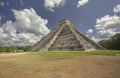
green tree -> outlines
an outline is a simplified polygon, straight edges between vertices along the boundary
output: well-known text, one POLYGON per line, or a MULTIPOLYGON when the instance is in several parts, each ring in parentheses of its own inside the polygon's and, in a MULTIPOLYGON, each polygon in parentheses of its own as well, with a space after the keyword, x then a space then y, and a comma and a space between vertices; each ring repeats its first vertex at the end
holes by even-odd
POLYGON ((107 40, 103 40, 99 42, 100 45, 107 49, 118 50, 120 50, 120 33, 118 33, 116 34, 109 39, 107 40))
POLYGON ((117 33, 117 34, 110 38, 110 39, 112 42, 111 41, 112 47, 112 49, 120 50, 120 33, 117 33))

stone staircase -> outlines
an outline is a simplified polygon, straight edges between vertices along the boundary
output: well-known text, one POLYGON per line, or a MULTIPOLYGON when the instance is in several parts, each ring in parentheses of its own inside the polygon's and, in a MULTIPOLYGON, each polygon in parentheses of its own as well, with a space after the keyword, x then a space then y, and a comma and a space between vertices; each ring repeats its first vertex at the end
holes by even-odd
POLYGON ((83 46, 80 44, 79 43, 79 42, 76 38, 74 34, 70 29, 69 26, 64 26, 62 30, 55 41, 48 50, 54 50, 52 51, 61 50, 83 50, 83 46))

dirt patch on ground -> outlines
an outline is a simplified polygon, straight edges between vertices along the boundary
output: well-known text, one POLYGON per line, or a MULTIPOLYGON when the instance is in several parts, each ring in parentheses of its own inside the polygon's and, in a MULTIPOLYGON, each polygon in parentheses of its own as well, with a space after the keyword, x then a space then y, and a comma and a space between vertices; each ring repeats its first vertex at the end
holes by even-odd
POLYGON ((81 56, 63 57, 42 56, 40 55, 31 54, 27 53, 29 54, 25 54, 9 55, 0 55, 0 78, 120 78, 120 56, 98 56, 100 55, 81 56))
POLYGON ((1 52, 0 57, 11 56, 18 56, 24 54, 31 53, 29 52, 25 52, 21 53, 6 53, 8 54, 4 53, 2 53, 1 52))

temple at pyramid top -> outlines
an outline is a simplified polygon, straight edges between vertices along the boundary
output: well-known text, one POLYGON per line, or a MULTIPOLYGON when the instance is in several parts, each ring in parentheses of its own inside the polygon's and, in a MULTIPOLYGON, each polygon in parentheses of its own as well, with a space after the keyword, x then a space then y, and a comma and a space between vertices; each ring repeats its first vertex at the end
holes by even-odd
POLYGON ((74 51, 78 51, 89 50, 104 49, 101 46, 90 39, 86 37, 86 36, 79 32, 74 28, 74 26, 69 20, 65 19, 65 20, 60 21, 57 23, 57 27, 55 29, 51 30, 51 32, 49 33, 38 42, 34 45, 33 46, 30 51, 67 51, 65 50, 74 51))
POLYGON ((58 22, 57 25, 58 26, 66 26, 64 25, 68 26, 72 26, 73 27, 72 23, 70 23, 72 22, 67 19, 65 19, 63 20, 58 22))

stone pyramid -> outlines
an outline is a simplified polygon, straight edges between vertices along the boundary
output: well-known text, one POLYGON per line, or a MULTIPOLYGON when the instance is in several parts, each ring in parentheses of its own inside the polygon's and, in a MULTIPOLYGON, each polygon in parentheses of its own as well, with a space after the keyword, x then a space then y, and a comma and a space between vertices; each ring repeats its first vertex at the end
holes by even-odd
POLYGON ((73 25, 69 20, 65 19, 65 20, 60 21, 57 23, 57 27, 54 29, 39 41, 38 43, 33 46, 32 45, 31 51, 35 51, 33 52, 40 51, 67 51, 65 50, 74 51, 72 50, 77 51, 88 50, 103 49, 102 47, 88 38, 81 33, 76 30, 73 25))

